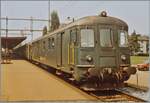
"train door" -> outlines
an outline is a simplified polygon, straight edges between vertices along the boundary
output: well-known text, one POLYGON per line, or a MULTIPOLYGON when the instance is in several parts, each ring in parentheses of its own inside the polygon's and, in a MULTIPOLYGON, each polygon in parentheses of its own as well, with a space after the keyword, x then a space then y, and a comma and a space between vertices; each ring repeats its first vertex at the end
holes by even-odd
POLYGON ((40 58, 40 48, 39 50, 40 46, 40 42, 38 40, 37 45, 37 53, 36 51, 37 55, 37 59, 39 62, 40 58))
POLYGON ((62 48, 63 42, 62 44, 63 40, 63 36, 64 32, 57 34, 57 46, 56 57, 57 67, 61 67, 62 65, 62 58, 63 60, 62 52, 62 48))
POLYGON ((77 37, 77 30, 75 29, 71 30, 70 31, 70 36, 69 49, 69 57, 68 64, 74 65, 75 63, 75 45, 77 37))

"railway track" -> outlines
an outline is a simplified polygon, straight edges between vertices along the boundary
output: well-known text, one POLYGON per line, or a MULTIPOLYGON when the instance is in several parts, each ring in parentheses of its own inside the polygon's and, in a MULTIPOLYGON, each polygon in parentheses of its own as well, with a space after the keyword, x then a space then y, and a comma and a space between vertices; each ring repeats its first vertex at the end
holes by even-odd
MULTIPOLYGON (((104 102, 131 102, 129 101, 134 102, 147 102, 147 101, 139 97, 131 95, 131 94, 125 91, 124 92, 124 88, 122 89, 111 90, 99 91, 91 91, 93 92, 89 91, 86 91, 82 90, 79 86, 72 83, 67 79, 62 77, 61 78, 63 79, 67 82, 71 84, 77 88, 88 94, 93 97, 97 99, 96 100, 104 102)), ((127 86, 127 88, 133 89, 135 90, 130 92, 136 92, 138 94, 139 91, 141 94, 141 91, 144 92, 146 91, 138 88, 132 87, 127 86)))
MULTIPOLYGON (((70 83, 77 88, 88 94, 93 97, 97 99, 96 100, 104 102, 148 102, 140 97, 136 96, 135 96, 128 92, 128 91, 124 91, 124 87, 123 89, 110 90, 100 91, 91 91, 93 92, 89 91, 85 91, 83 90, 79 87, 78 86, 78 85, 73 84, 66 79, 64 78, 66 82, 70 83)), ((142 92, 140 91, 144 92, 146 91, 138 88, 132 87, 127 86, 127 88, 131 88, 129 90, 132 88, 133 89, 135 90, 133 91, 134 90, 130 91, 130 92, 134 92, 137 93, 138 94, 142 92)))
POLYGON ((131 95, 118 90, 110 90, 108 91, 103 91, 89 92, 88 94, 96 98, 98 99, 96 100, 99 100, 103 102, 131 102, 129 101, 134 102, 145 102, 147 101, 142 99, 131 95))

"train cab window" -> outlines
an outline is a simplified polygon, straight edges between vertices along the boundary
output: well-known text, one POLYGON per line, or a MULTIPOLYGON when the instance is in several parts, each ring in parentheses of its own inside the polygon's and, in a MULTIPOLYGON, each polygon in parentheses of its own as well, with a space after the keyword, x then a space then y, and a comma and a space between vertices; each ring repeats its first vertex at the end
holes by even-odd
POLYGON ((127 47, 128 45, 127 32, 125 31, 119 31, 119 46, 122 47, 127 47))
POLYGON ((100 45, 103 47, 112 47, 112 43, 113 37, 112 38, 113 34, 113 33, 111 29, 100 29, 100 45))
POLYGON ((81 29, 81 47, 94 47, 94 30, 92 29, 81 29))

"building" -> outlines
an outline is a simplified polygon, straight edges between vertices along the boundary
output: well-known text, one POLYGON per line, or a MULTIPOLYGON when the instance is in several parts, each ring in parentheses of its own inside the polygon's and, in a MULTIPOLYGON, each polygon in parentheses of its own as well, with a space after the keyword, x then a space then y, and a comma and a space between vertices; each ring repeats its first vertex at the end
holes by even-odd
POLYGON ((135 49, 132 49, 132 53, 137 54, 149 54, 149 36, 144 35, 140 34, 137 34, 135 31, 134 29, 134 31, 129 37, 129 45, 133 47, 135 49))
POLYGON ((149 37, 147 36, 138 36, 138 42, 140 45, 140 51, 138 51, 144 54, 148 54, 149 52, 149 37))

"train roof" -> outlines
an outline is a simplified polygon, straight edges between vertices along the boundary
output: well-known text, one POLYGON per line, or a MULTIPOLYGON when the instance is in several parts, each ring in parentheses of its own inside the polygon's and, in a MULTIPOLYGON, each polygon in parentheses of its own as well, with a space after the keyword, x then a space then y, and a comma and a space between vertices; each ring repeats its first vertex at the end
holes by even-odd
POLYGON ((56 33, 58 33, 66 29, 74 26, 85 25, 101 24, 105 24, 112 25, 122 26, 127 29, 128 29, 128 27, 127 23, 120 19, 113 17, 109 16, 103 17, 105 16, 96 15, 98 16, 90 16, 84 17, 75 21, 71 23, 70 23, 64 27, 58 29, 52 32, 47 35, 41 37, 33 41, 33 42, 38 40, 42 38, 45 38, 56 33))
POLYGON ((99 24, 106 24, 111 25, 112 24, 113 25, 124 26, 128 27, 128 25, 123 21, 117 18, 108 16, 107 17, 97 16, 86 16, 88 17, 84 17, 80 19, 75 22, 72 23, 72 25, 70 24, 72 26, 77 25, 84 25, 99 24))

